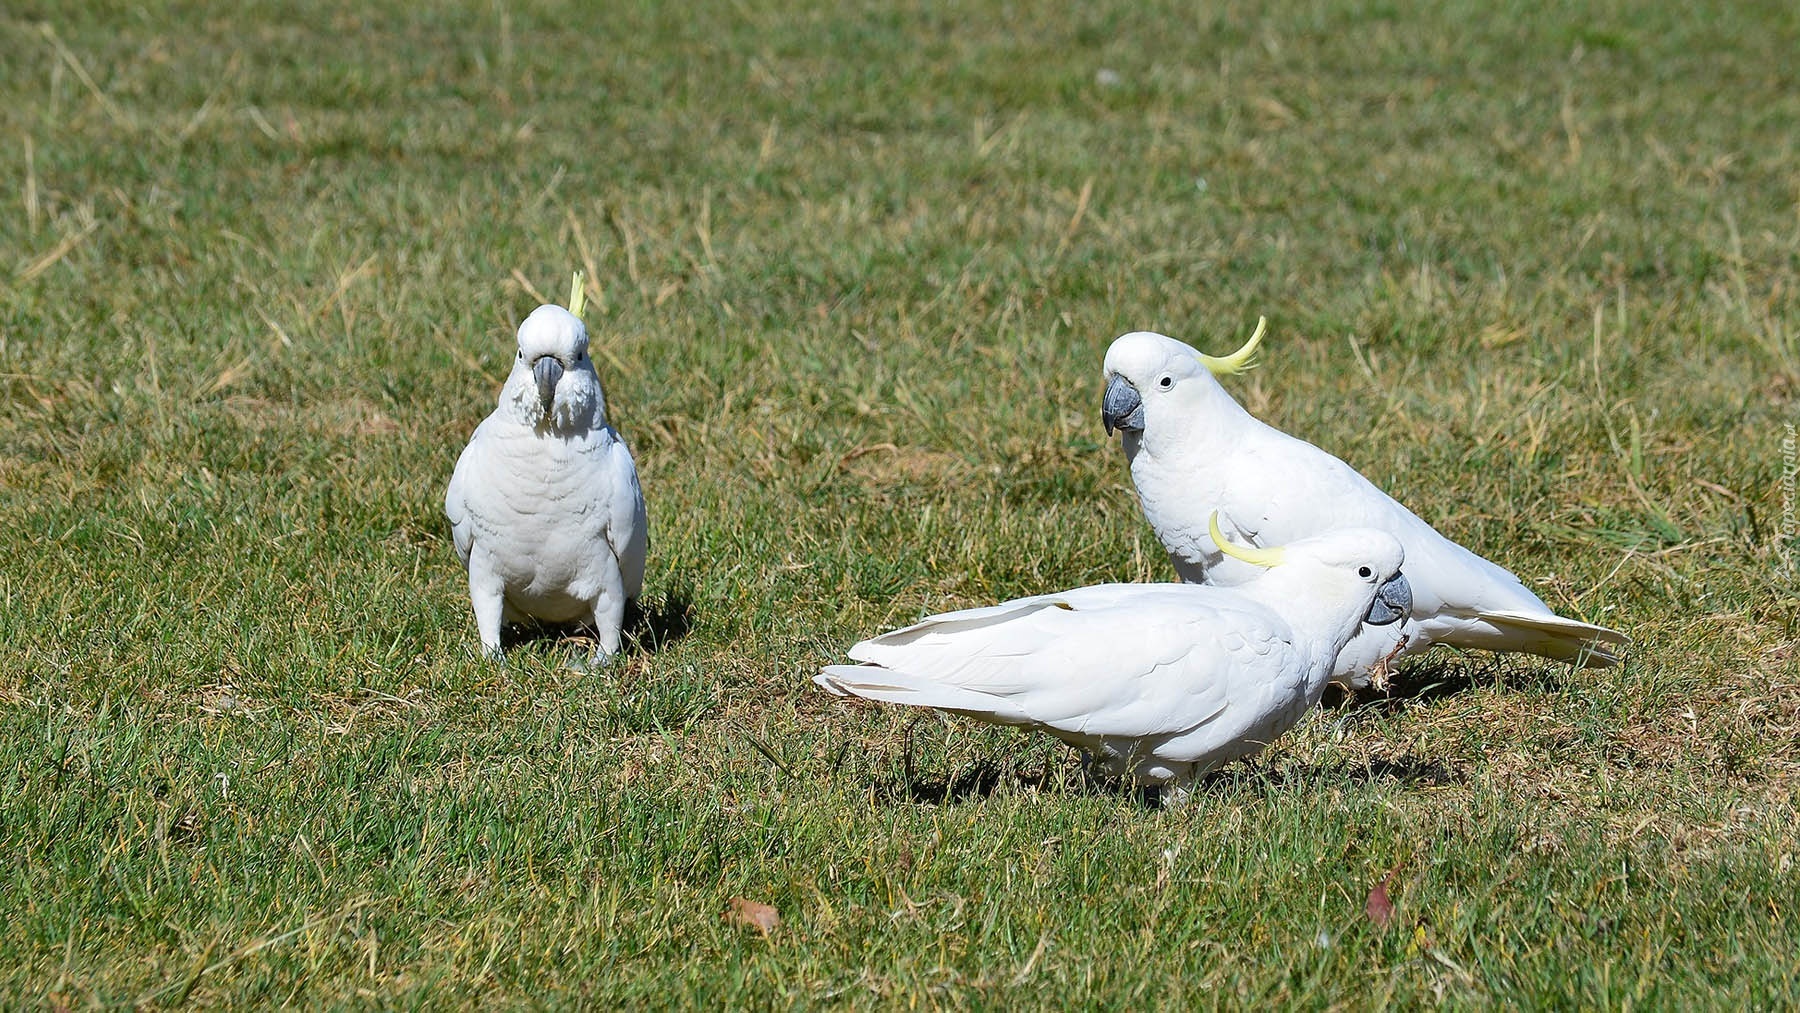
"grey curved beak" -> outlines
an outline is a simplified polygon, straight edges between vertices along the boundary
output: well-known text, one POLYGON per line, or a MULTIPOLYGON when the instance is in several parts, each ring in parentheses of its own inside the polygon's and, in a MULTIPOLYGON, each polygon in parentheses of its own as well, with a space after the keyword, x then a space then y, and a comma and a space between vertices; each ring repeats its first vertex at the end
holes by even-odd
POLYGON ((533 364, 533 373, 542 407, 546 413, 550 411, 554 402, 556 387, 564 372, 564 366, 555 356, 545 355, 537 358, 533 364))
POLYGON ((1144 407, 1141 397, 1133 385, 1116 374, 1109 381, 1103 397, 1102 420, 1108 437, 1116 430, 1131 432, 1141 432, 1144 428, 1144 407))
POLYGON ((1365 621, 1371 625, 1387 625, 1406 618, 1410 615, 1413 604, 1412 590, 1403 573, 1398 573, 1379 587, 1365 621))

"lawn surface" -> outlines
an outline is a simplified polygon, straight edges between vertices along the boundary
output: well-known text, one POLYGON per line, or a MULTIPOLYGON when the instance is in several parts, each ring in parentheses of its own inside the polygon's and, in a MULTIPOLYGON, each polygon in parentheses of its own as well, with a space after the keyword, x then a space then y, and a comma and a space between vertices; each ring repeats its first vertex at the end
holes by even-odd
POLYGON ((1142 1008, 1269 1004, 1768 1008, 1800 1003, 1800 626, 1787 437, 1800 415, 1800 8, 1790 3, 906 4, 124 4, 21 0, 0 13, 0 963, 0 1006, 263 1005, 1142 1008), (808 680, 856 639, 934 611, 1106 580, 1171 578, 1098 421, 1100 356, 1118 332, 1157 328, 1216 352, 1236 347, 1261 313, 1272 321, 1262 368, 1228 385, 1260 417, 1340 454, 1452 536, 1514 570, 1558 610, 1634 634, 1630 663, 1601 672, 1442 651, 1409 668, 1391 691, 1325 707, 1254 765, 1231 768, 1175 813, 1082 778, 1075 757, 1048 738, 832 700, 808 680), (636 453, 652 516, 646 621, 631 653, 604 675, 571 669, 581 643, 543 638, 484 663, 440 504, 456 454, 499 390, 518 321, 578 267, 591 275, 588 319, 613 418, 636 453), (734 897, 776 908, 770 935, 732 917, 734 897), (1393 911, 1384 929, 1365 910, 1382 880, 1393 911))

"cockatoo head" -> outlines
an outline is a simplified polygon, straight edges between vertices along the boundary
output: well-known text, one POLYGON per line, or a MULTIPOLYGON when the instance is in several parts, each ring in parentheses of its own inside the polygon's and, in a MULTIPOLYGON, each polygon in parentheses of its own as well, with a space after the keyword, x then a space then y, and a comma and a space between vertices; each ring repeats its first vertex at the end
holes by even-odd
POLYGON ((1106 385, 1102 407, 1102 420, 1109 437, 1115 429, 1125 433, 1129 450, 1133 439, 1152 446, 1160 441, 1184 437, 1189 427, 1182 420, 1205 420, 1209 409, 1236 404, 1213 377, 1241 372, 1252 367, 1254 355, 1267 323, 1261 320, 1254 334, 1238 351, 1224 357, 1209 356, 1184 343, 1158 333, 1145 331, 1128 333, 1117 338, 1108 349, 1102 369, 1106 385))
POLYGON ((559 429, 584 428, 604 415, 604 397, 588 351, 588 335, 580 318, 565 308, 547 303, 534 310, 517 329, 518 355, 502 396, 502 404, 510 402, 523 421, 559 429))
POLYGON ((1364 528, 1347 528, 1273 548, 1243 546, 1232 543, 1221 531, 1216 510, 1209 520, 1209 534, 1225 555, 1269 569, 1267 578, 1305 591, 1293 599, 1311 609, 1323 604, 1329 614, 1344 614, 1371 625, 1388 625, 1410 617, 1413 601, 1411 586, 1401 571, 1404 555, 1400 541, 1383 531, 1364 528))

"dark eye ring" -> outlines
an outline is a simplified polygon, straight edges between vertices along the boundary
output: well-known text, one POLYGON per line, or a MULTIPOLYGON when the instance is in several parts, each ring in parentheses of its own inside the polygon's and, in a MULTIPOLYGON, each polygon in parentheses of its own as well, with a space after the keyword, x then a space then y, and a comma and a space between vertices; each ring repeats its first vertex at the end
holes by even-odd
POLYGON ((1172 386, 1173 380, 1171 376, 1164 375, 1159 381, 1159 387, 1166 390, 1172 386))
POLYGON ((1373 571, 1368 566, 1359 567, 1358 573, 1359 577, 1366 579, 1373 576, 1373 571))

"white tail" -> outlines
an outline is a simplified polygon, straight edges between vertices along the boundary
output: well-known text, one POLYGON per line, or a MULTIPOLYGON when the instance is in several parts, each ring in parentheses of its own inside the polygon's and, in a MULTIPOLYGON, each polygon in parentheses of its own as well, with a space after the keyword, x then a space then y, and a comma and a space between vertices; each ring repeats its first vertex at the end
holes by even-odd
POLYGON ((1630 638, 1615 630, 1547 613, 1539 614, 1509 611, 1476 611, 1459 614, 1468 619, 1486 624, 1492 631, 1474 627, 1443 638, 1443 642, 1458 646, 1490 650, 1521 651, 1590 668, 1608 667, 1621 661, 1623 650, 1630 645, 1630 638))
POLYGON ((1015 705, 1003 697, 937 682, 878 666, 879 665, 827 665, 813 681, 835 695, 856 697, 881 702, 940 709, 995 723, 1008 724, 1030 724, 1033 720, 1015 705))

